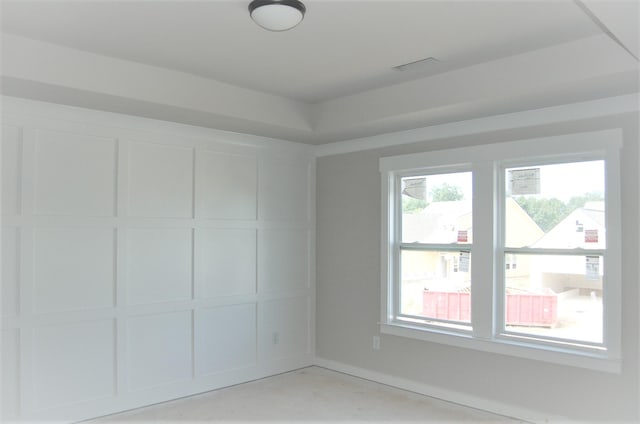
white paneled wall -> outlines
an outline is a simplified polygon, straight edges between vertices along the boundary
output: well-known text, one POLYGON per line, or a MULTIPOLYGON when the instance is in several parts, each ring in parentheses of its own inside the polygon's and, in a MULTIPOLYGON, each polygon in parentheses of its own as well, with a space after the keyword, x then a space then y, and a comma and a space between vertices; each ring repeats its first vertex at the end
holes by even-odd
POLYGON ((313 331, 314 162, 309 148, 289 143, 5 97, 2 136, 2 419, 79 420, 218 388, 311 364, 313 331))

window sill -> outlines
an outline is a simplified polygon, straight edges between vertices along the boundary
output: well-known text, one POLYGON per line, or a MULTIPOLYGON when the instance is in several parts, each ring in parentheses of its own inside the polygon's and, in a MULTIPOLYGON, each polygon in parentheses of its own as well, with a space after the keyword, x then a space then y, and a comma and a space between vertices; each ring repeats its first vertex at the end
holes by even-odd
POLYGON ((621 361, 617 358, 612 358, 605 352, 589 351, 530 343, 508 339, 496 338, 487 340, 475 338, 469 333, 450 331, 446 329, 429 329, 404 323, 384 323, 380 325, 382 334, 386 334, 436 343, 463 348, 551 363, 617 374, 621 373, 621 361))

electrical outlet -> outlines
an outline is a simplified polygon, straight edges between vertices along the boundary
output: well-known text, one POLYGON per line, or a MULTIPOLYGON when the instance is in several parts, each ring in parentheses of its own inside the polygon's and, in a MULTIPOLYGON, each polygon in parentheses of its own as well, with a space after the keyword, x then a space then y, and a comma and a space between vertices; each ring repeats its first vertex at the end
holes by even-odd
POLYGON ((376 350, 380 350, 380 337, 378 336, 373 336, 373 349, 376 350))
POLYGON ((279 333, 277 332, 273 332, 272 337, 272 342, 275 346, 276 345, 279 343, 279 333))

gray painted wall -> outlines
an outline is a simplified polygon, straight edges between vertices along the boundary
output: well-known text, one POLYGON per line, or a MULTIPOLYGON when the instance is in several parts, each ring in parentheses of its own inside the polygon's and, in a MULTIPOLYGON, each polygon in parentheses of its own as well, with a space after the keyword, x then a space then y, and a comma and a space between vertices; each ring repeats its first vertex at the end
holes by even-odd
POLYGON ((450 390, 541 412, 575 419, 634 420, 638 418, 639 389, 638 238, 638 114, 627 114, 589 120, 495 132, 319 158, 317 164, 317 357, 450 390), (622 212, 623 286, 622 373, 618 375, 476 351, 382 334, 381 351, 372 350, 372 336, 379 335, 381 204, 378 158, 386 156, 474 145, 479 145, 609 128, 624 128, 624 145, 622 155, 622 212))

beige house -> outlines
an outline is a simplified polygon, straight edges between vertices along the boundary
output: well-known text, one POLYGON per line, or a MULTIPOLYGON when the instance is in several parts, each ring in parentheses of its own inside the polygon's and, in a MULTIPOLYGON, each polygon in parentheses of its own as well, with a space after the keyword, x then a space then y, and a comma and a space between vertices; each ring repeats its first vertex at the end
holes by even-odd
MULTIPOLYGON (((602 289, 602 280, 604 265, 602 259, 594 257, 590 263, 592 267, 589 273, 587 269, 587 264, 584 256, 567 257, 563 256, 549 256, 542 258, 534 258, 531 273, 532 284, 542 287, 547 287, 558 293, 576 289, 586 294, 593 292, 599 295, 602 289)), ((605 213, 603 201, 588 202, 584 207, 575 210, 540 239, 532 246, 539 248, 578 248, 587 251, 597 249, 604 249, 606 245, 605 213)))
MULTIPOLYGON (((402 227, 403 242, 412 242, 430 244, 451 244, 458 243, 460 250, 450 251, 403 251, 402 256, 402 305, 404 313, 420 313, 422 306, 422 291, 426 289, 438 291, 463 291, 470 288, 472 257, 467 267, 464 262, 473 242, 472 213, 471 200, 433 202, 420 212, 403 214, 402 227), (465 244, 469 244, 469 250, 465 250, 465 244)), ((512 247, 532 246, 545 234, 525 211, 511 198, 506 199, 507 230, 507 246, 512 247)), ((530 258, 508 255, 505 259, 505 272, 508 287, 528 287, 531 266, 530 258)))
MULTIPOLYGON (((473 231, 471 219, 471 200, 436 202, 429 204, 422 212, 403 214, 403 242, 415 242, 429 244, 450 244, 459 243, 464 251, 464 245, 473 243, 473 231), (467 241, 463 242, 464 234, 467 241)), ((450 285, 453 282, 468 282, 468 272, 459 271, 459 252, 423 252, 412 252, 403 259, 403 279, 439 280, 446 279, 450 285)), ((507 198, 506 211, 508 227, 506 233, 506 246, 511 247, 534 246, 545 234, 525 211, 511 198, 507 198)), ((529 278, 529 264, 519 262, 509 254, 505 264, 507 279, 529 278)))

